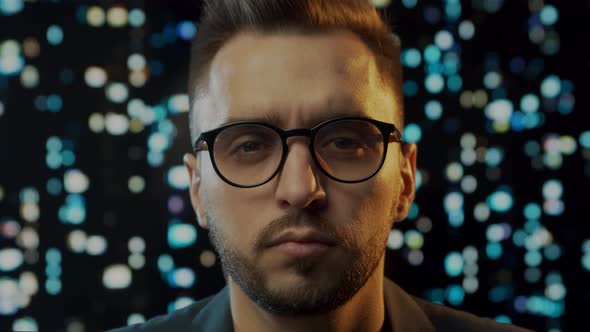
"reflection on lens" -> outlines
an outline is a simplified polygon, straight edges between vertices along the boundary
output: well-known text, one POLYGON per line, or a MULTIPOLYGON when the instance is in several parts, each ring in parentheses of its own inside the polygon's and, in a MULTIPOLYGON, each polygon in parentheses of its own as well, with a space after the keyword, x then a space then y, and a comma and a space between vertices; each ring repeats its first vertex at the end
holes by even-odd
POLYGON ((314 144, 314 148, 317 159, 324 170, 334 177, 346 181, 353 181, 360 180, 371 175, 380 165, 382 160, 384 147, 382 134, 376 126, 368 122, 359 120, 345 120, 334 122, 321 128, 316 137, 314 144))
POLYGON ((267 179, 275 172, 279 165, 282 152, 282 146, 280 136, 274 130, 260 125, 250 124, 240 124, 225 129, 218 135, 214 145, 214 155, 215 161, 220 173, 230 181, 236 184, 246 186, 257 184, 267 179))

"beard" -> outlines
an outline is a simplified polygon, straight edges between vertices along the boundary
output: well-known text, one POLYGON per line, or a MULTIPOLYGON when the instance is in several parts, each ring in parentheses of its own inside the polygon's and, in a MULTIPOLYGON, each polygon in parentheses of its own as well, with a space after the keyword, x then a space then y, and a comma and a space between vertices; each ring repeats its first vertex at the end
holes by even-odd
POLYGON ((211 241, 220 258, 224 275, 229 276, 248 297, 260 307, 274 314, 290 316, 326 313, 335 310, 347 302, 360 290, 375 271, 384 254, 389 230, 377 230, 369 236, 358 236, 358 232, 333 229, 326 221, 299 218, 292 213, 273 221, 262 230, 254 242, 255 253, 262 252, 270 239, 288 227, 305 225, 312 227, 337 240, 345 255, 343 262, 336 262, 337 269, 325 271, 325 257, 309 257, 297 258, 289 268, 305 280, 304 284, 269 288, 268 273, 257 264, 257 259, 244 254, 234 246, 217 226, 217 220, 208 215, 211 241), (330 273, 329 276, 316 277, 318 273, 330 273))

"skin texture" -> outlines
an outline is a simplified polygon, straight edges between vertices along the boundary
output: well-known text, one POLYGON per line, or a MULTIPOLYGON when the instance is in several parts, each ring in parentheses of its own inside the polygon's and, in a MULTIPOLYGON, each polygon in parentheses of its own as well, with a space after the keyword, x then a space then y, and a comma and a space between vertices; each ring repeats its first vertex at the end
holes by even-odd
MULTIPOLYGON (((209 229, 212 241, 220 256, 230 291, 231 310, 236 331, 378 331, 383 323, 384 313, 382 289, 384 255, 387 237, 394 223, 405 218, 414 197, 416 146, 390 143, 384 165, 374 177, 364 182, 353 184, 339 183, 328 178, 317 169, 307 148, 308 137, 293 137, 288 140, 289 150, 286 162, 277 176, 263 186, 252 188, 237 188, 225 183, 216 175, 207 152, 198 152, 198 161, 193 154, 185 154, 184 162, 190 176, 190 197, 201 227, 209 229), (320 257, 292 258, 264 245, 287 229, 314 229, 331 237, 337 244, 320 257)), ((400 101, 394 100, 393 94, 382 82, 372 53, 356 35, 342 30, 315 35, 242 32, 226 43, 212 61, 208 91, 195 104, 200 132, 208 131, 228 122, 249 119, 259 119, 271 114, 281 129, 310 128, 324 120, 344 115, 363 116, 397 124, 400 101)))

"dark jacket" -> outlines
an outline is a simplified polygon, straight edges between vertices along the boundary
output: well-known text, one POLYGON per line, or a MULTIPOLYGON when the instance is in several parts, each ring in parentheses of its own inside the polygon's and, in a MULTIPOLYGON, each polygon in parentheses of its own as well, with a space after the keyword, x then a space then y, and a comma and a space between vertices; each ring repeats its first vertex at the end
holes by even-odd
MULTIPOLYGON (((483 331, 495 331, 520 332, 531 331, 511 325, 499 323, 491 319, 481 318, 471 314, 428 302, 410 295, 389 279, 384 278, 384 292, 386 316, 394 332, 429 331, 450 331, 454 332, 483 331)), ((113 330, 109 332, 129 332, 184 331, 189 332, 196 331, 229 332, 233 330, 228 288, 226 287, 215 295, 199 301, 184 308, 166 315, 155 317, 144 323, 113 330)))

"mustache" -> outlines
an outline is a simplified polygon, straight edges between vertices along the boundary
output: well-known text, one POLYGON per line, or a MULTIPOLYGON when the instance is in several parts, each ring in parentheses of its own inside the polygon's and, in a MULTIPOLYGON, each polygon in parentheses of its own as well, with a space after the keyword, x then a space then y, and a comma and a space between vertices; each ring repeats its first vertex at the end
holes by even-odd
POLYGON ((286 214, 272 221, 266 226, 262 230, 256 237, 254 241, 254 247, 257 250, 263 250, 272 239, 285 230, 291 228, 304 227, 313 229, 335 240, 339 243, 346 242, 342 232, 335 229, 327 220, 322 218, 317 215, 312 214, 301 211, 291 210, 286 214))

